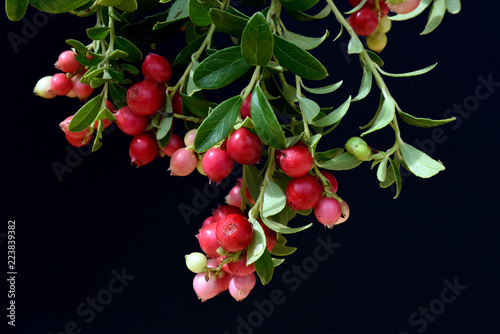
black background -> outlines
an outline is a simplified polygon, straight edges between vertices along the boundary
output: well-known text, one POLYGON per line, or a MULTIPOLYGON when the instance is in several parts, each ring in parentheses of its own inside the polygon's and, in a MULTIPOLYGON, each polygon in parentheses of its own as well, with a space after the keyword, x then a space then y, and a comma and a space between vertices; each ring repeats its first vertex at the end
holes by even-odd
MULTIPOLYGON (((192 206, 194 189, 203 192, 208 180, 198 174, 183 179, 169 176, 168 157, 138 169, 131 166, 127 150, 130 138, 116 129, 105 135, 103 148, 90 156, 84 150, 68 161, 69 148, 57 124, 80 107, 80 102, 61 97, 47 101, 31 94, 38 78, 55 73, 52 65, 70 37, 87 42, 84 29, 93 25, 92 19, 82 19, 65 14, 51 17, 31 31, 25 43, 18 45, 17 53, 7 37, 10 32, 23 37, 23 27, 34 20, 35 10, 28 10, 25 21, 9 23, 3 15, 2 81, 2 219, 0 232, 6 233, 8 220, 16 221, 16 328, 9 327, 3 313, 1 326, 9 333, 64 333, 74 320, 76 333, 140 333, 144 334, 187 333, 336 333, 498 333, 499 268, 498 263, 498 144, 497 129, 500 86, 470 111, 461 115, 455 124, 443 126, 438 141, 426 151, 446 164, 447 170, 428 180, 406 177, 400 197, 394 201, 391 189, 379 189, 375 174, 367 163, 352 171, 336 173, 340 195, 351 205, 350 221, 329 231, 318 224, 288 240, 300 249, 276 269, 275 276, 269 286, 258 285, 246 300, 238 304, 226 293, 204 303, 198 301, 192 289, 192 274, 185 268, 183 254, 199 250, 195 237, 200 224, 230 189, 230 184, 220 188, 218 196, 187 224, 178 208, 181 203, 192 206), (104 291, 113 277, 112 269, 135 277, 92 319, 77 313, 78 305, 104 291), (312 260, 319 238, 340 244, 326 261, 312 260), (447 280, 467 287, 451 304, 439 303, 447 280), (255 305, 269 299, 274 289, 282 290, 284 301, 263 316, 255 305), (408 320, 420 307, 446 305, 425 323, 419 314, 414 324, 408 320), (293 265, 305 265, 312 272, 302 278, 291 272, 293 265), (59 180, 53 168, 54 161, 71 167, 59 180), (238 328, 242 318, 247 326, 238 328)), ((382 55, 387 72, 410 71, 438 62, 438 67, 423 77, 386 80, 393 95, 404 110, 418 116, 440 118, 450 107, 472 101, 481 78, 500 82, 498 20, 499 4, 464 2, 461 15, 446 15, 443 24, 428 36, 419 36, 425 25, 426 14, 410 22, 396 22, 388 35, 390 43, 382 55)), ((290 30, 320 36, 328 28, 332 36, 313 53, 326 64, 330 74, 325 84, 345 80, 342 90, 320 100, 323 105, 339 106, 349 94, 355 95, 362 76, 357 58, 346 58, 342 50, 346 37, 332 44, 338 25, 331 16, 321 23, 289 23, 290 30)), ((326 139, 325 147, 339 147, 369 121, 379 100, 375 89, 368 99, 354 105, 340 127, 326 139)), ((430 143, 433 129, 416 129, 402 124, 403 139, 417 147, 416 141, 430 143)), ((183 45, 182 36, 177 36, 155 50, 172 60, 183 45)), ((387 129, 366 137, 370 145, 382 148, 391 146, 392 132, 387 129)), ((4 261, 0 309, 7 313, 6 258, 6 239, 0 238, 4 261)), ((310 222, 315 217, 303 217, 293 222, 296 226, 310 222)), ((220 102, 223 98, 218 91, 208 97, 220 102)))

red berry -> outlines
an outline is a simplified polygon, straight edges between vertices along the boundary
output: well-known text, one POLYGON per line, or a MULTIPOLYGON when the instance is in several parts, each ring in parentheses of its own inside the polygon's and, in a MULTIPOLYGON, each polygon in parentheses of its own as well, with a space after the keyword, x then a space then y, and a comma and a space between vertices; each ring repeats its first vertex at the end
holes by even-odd
POLYGON ((243 216, 245 216, 245 214, 239 207, 231 205, 223 205, 225 206, 218 205, 217 209, 213 211, 213 216, 215 221, 217 222, 223 219, 227 216, 231 214, 237 214, 243 216))
POLYGON ((213 216, 210 216, 206 218, 202 224, 201 228, 205 227, 207 225, 211 224, 215 222, 215 220, 213 216))
POLYGON ((167 145, 163 149, 163 153, 171 158, 175 152, 176 151, 181 148, 185 148, 184 143, 181 137, 176 134, 172 133, 171 133, 169 141, 167 145))
POLYGON ((241 185, 238 184, 233 187, 225 198, 226 204, 231 205, 239 207, 242 205, 241 189, 241 185))
POLYGON ((66 74, 62 73, 58 73, 54 75, 53 75, 51 79, 50 86, 50 90, 54 92, 55 94, 59 96, 63 96, 69 93, 73 88, 73 83, 70 78, 67 77, 66 74))
POLYGON ((373 33, 377 29, 378 23, 378 17, 376 13, 371 9, 365 7, 354 13, 349 17, 349 23, 355 31, 357 35, 363 36, 367 36, 373 33))
POLYGON ((106 102, 106 106, 107 108, 110 112, 114 112, 116 108, 115 107, 108 99, 106 102))
POLYGON ((247 254, 245 253, 236 261, 228 263, 228 267, 229 269, 234 275, 239 276, 246 276, 251 274, 255 272, 255 267, 254 263, 248 266, 246 265, 247 259, 247 254))
POLYGON ((266 237, 266 247, 269 252, 271 252, 275 245, 277 240, 277 233, 269 228, 263 221, 259 219, 258 221, 263 229, 266 237))
POLYGON ((221 247, 216 237, 216 230, 217 224, 208 224, 200 229, 200 231, 197 237, 201 248, 206 255, 212 258, 215 258, 221 256, 217 252, 217 248, 221 247))
POLYGON ((234 276, 233 274, 224 273, 223 276, 218 278, 220 281, 221 279, 221 285, 218 293, 220 294, 220 293, 225 291, 229 289, 229 285, 231 281, 234 276))
POLYGON ((321 198, 322 192, 322 187, 314 176, 307 174, 307 175, 297 178, 292 179, 287 186, 286 193, 287 205, 291 207, 294 211, 299 210, 307 210, 311 209, 317 205, 321 198))
POLYGON ((240 117, 243 119, 247 118, 245 117, 250 117, 251 119, 251 94, 249 94, 245 100, 244 100, 240 110, 240 117))
POLYGON ((261 157, 262 149, 262 143, 259 137, 245 128, 240 128, 233 133, 227 142, 226 147, 227 152, 230 158, 236 162, 243 165, 252 165, 258 163, 261 157))
POLYGON ((216 228, 216 236, 219 243, 226 251, 235 252, 245 249, 251 243, 253 236, 253 231, 251 223, 243 216, 239 214, 230 214, 218 222, 216 228))
POLYGON ((207 151, 203 157, 202 162, 202 166, 204 173, 208 176, 210 180, 215 182, 218 184, 231 173, 234 164, 230 157, 225 149, 213 147, 207 151))
POLYGON ((145 80, 146 81, 139 82, 135 84, 128 89, 127 96, 127 103, 130 109, 135 113, 142 116, 153 115, 162 108, 165 98, 165 90, 153 82, 145 80))
POLYGON ((82 147, 88 145, 91 140, 93 136, 93 133, 91 133, 87 136, 82 138, 73 138, 69 136, 66 133, 66 139, 70 145, 74 146, 75 147, 82 147))
POLYGON ((342 209, 340 204, 337 200, 333 198, 323 197, 315 207, 314 209, 314 213, 318 221, 327 227, 332 228, 334 224, 338 221, 341 216, 342 209))
POLYGON ((254 273, 246 276, 233 276, 229 283, 228 290, 231 295, 235 300, 240 301, 247 297, 251 291, 255 287, 256 281, 256 277, 254 273))
MULTIPOLYGON (((387 15, 389 11, 389 8, 386 2, 382 0, 379 0, 379 5, 381 13, 381 17, 383 17, 387 15)), ((373 10, 377 9, 376 8, 375 4, 375 0, 368 0, 363 7, 364 8, 369 8, 373 10)), ((361 0, 349 0, 349 2, 353 8, 357 6, 361 3, 361 0)))
POLYGON ((338 183, 335 177, 329 172, 325 171, 321 171, 321 173, 324 177, 328 179, 331 185, 330 190, 331 192, 336 193, 338 189, 338 183))
POLYGON ((300 145, 301 144, 296 144, 282 151, 279 157, 280 162, 280 166, 284 173, 291 177, 298 177, 306 175, 313 166, 313 159, 311 154, 307 148, 300 145))
POLYGON ((176 114, 183 115, 183 104, 182 99, 178 91, 173 97, 172 100, 172 104, 173 112, 176 114))
POLYGON ((91 94, 92 94, 94 90, 89 84, 80 83, 81 75, 76 75, 71 79, 72 81, 73 87, 72 89, 75 94, 79 99, 81 101, 86 101, 91 94))
POLYGON ((198 159, 196 154, 193 150, 185 148, 180 148, 174 152, 171 158, 169 170, 171 171, 171 175, 176 176, 186 176, 190 174, 195 170, 198 163, 198 159))
POLYGON ((67 73, 74 73, 79 71, 81 66, 81 65, 77 60, 75 57, 76 56, 74 52, 70 50, 68 50, 63 52, 59 55, 58 60, 55 64, 55 67, 60 70, 67 73))
POLYGON ((83 139, 89 132, 89 130, 87 129, 77 132, 72 132, 68 130, 68 127, 70 122, 74 116, 72 115, 70 116, 69 116, 63 121, 59 124, 60 129, 65 133, 67 137, 75 139, 83 139))
POLYGON ((142 65, 142 72, 146 80, 152 81, 158 84, 163 84, 170 80, 172 73, 172 69, 170 64, 167 59, 159 55, 152 53, 150 53, 145 59, 142 65))
POLYGON ((144 132, 147 127, 149 123, 149 117, 145 116, 136 115, 127 105, 113 113, 116 119, 116 123, 119 128, 123 132, 128 135, 135 136, 140 134, 144 132))
POLYGON ((210 276, 208 280, 205 277, 205 273, 199 273, 194 277, 193 282, 193 288, 199 299, 205 301, 214 297, 218 294, 221 286, 221 279, 217 279, 212 276, 210 276))
POLYGON ((158 145, 156 139, 151 136, 147 134, 141 134, 134 137, 129 147, 129 152, 131 159, 131 163, 136 165, 138 167, 145 165, 153 161, 157 154, 158 150, 158 145))

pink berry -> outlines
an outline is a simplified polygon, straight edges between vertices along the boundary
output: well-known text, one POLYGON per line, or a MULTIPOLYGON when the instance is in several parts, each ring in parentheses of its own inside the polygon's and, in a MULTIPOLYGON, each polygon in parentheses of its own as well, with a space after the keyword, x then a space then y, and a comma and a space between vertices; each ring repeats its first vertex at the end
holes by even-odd
POLYGON ((241 185, 238 184, 233 187, 225 198, 226 203, 229 205, 240 207, 242 203, 241 190, 241 185))
POLYGON ((128 135, 135 136, 139 135, 145 131, 149 123, 149 116, 141 116, 134 113, 128 106, 124 106, 124 107, 118 110, 113 113, 116 119, 116 123, 121 131, 128 135))
POLYGON ((280 165, 281 168, 285 174, 291 177, 300 177, 306 175, 313 166, 313 159, 311 154, 307 148, 301 145, 305 144, 296 144, 282 151, 279 157, 280 165))
POLYGON ((184 143, 186 147, 195 145, 194 144, 194 140, 197 132, 197 129, 193 129, 189 131, 185 134, 184 141, 184 143))
POLYGON ((245 100, 244 100, 240 110, 240 117, 243 119, 247 118, 245 117, 250 117, 251 119, 251 94, 249 94, 245 100))
POLYGON ((152 81, 158 84, 163 84, 170 80, 172 73, 172 69, 170 64, 167 59, 159 55, 152 53, 150 53, 145 59, 142 65, 142 72, 146 80, 152 81))
POLYGON ((200 246, 203 251, 208 257, 215 258, 219 257, 217 250, 220 246, 219 242, 217 241, 216 234, 216 230, 217 224, 208 224, 200 229, 200 231, 197 236, 200 246))
POLYGON ((318 221, 327 227, 332 228, 341 216, 341 211, 342 209, 340 204, 337 200, 333 198, 323 197, 315 207, 314 209, 314 213, 318 221))
POLYGON ((226 146, 227 152, 230 158, 236 162, 243 165, 252 165, 258 163, 261 157, 262 149, 262 143, 259 137, 245 128, 240 128, 233 133, 227 142, 226 146))
POLYGON ((299 210, 307 210, 311 209, 317 205, 321 198, 322 192, 322 187, 314 176, 307 174, 307 175, 297 178, 292 179, 287 186, 286 191, 286 195, 287 205, 293 209, 294 211, 299 210))
POLYGON ((231 281, 234 276, 233 274, 223 273, 223 276, 222 276, 217 279, 221 280, 221 285, 218 293, 220 294, 220 293, 225 291, 229 289, 229 285, 231 281))
POLYGON ((221 279, 216 279, 212 276, 208 277, 208 281, 205 277, 205 273, 199 273, 194 277, 193 282, 193 288, 195 292, 198 297, 202 302, 212 298, 216 296, 219 292, 221 285, 221 279))
POLYGON ((145 80, 132 85, 127 92, 127 103, 130 109, 135 113, 142 116, 154 115, 157 111, 161 109, 165 100, 165 89, 150 81, 145 80))
POLYGON ((66 134, 66 139, 70 145, 74 146, 75 147, 81 147, 85 146, 90 143, 91 139, 92 141, 93 133, 91 133, 85 137, 81 138, 75 138, 71 137, 66 134))
POLYGON ((235 300, 240 301, 247 297, 251 291, 255 287, 256 281, 256 277, 254 273, 244 276, 233 276, 229 284, 228 290, 231 295, 235 300))
POLYGON ((92 94, 94 90, 89 84, 80 83, 81 75, 75 75, 72 79, 73 87, 73 91, 80 101, 86 101, 91 94, 92 94))
POLYGON ((70 92, 73 88, 73 83, 71 79, 66 76, 66 74, 62 73, 58 73, 54 75, 53 75, 51 79, 50 86, 50 90, 54 92, 57 96, 64 96, 70 92))
POLYGON ((158 145, 156 139, 149 135, 144 133, 134 137, 129 147, 129 152, 131 159, 131 163, 136 165, 138 167, 145 165, 153 161, 157 154, 158 150, 158 145))
POLYGON ((178 149, 186 147, 184 145, 183 139, 182 141, 181 137, 174 133, 171 133, 169 141, 167 145, 163 149, 163 153, 171 158, 178 149))
POLYGON ((207 151, 203 157, 202 163, 202 167, 204 172, 210 180, 215 182, 218 184, 231 173, 234 164, 227 153, 225 149, 213 147, 207 151))
POLYGON ((79 71, 81 66, 81 65, 75 57, 76 56, 74 52, 70 50, 68 50, 63 52, 59 55, 58 60, 55 64, 55 67, 60 70, 67 73, 75 73, 79 71))
POLYGON ((321 173, 324 177, 328 179, 331 185, 330 190, 331 192, 336 193, 337 193, 338 189, 338 183, 334 175, 333 175, 329 172, 325 171, 321 171, 321 173))
POLYGON ((246 253, 243 255, 236 261, 228 263, 228 267, 229 269, 234 275, 239 276, 246 276, 251 274, 255 272, 255 267, 254 263, 248 266, 246 264, 247 260, 247 256, 246 253))
POLYGON ((216 226, 216 236, 219 243, 226 251, 235 252, 245 249, 251 243, 253 236, 253 231, 252 226, 248 220, 243 216, 239 214, 230 214, 218 222, 216 226))
POLYGON ((83 139, 89 132, 89 130, 87 129, 77 132, 72 132, 68 130, 68 128, 69 124, 74 116, 72 115, 70 116, 69 116, 63 121, 59 124, 60 129, 67 135, 65 136, 75 139, 83 139))
POLYGON ((181 148, 174 152, 171 158, 169 170, 171 171, 171 175, 176 176, 186 176, 192 173, 196 168, 198 161, 197 156, 193 150, 185 148, 181 148))
POLYGON ((421 1, 422 0, 406 0, 408 1, 404 1, 399 4, 391 4, 389 1, 388 5, 391 10, 399 14, 406 14, 411 12, 416 9, 419 5, 421 1))

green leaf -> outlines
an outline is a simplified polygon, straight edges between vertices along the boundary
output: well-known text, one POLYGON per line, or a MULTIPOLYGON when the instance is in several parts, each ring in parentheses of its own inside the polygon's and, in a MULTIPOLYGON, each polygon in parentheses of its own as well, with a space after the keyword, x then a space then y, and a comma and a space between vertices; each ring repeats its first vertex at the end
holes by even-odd
POLYGON ((222 140, 228 135, 236 120, 240 111, 242 103, 242 98, 238 95, 223 102, 216 107, 208 116, 199 127, 194 140, 194 145, 196 152, 200 153, 206 151, 222 140))
POLYGON ((371 70, 368 65, 363 65, 363 75, 360 87, 358 94, 353 100, 354 101, 358 101, 364 99, 370 92, 372 87, 373 75, 371 70))
POLYGON ((334 158, 324 162, 317 162, 318 167, 330 170, 349 170, 355 168, 363 162, 359 160, 351 154, 347 152, 345 152, 334 158))
POLYGON ((255 263, 255 269, 257 273, 260 278, 263 285, 264 285, 268 284, 271 280, 273 275, 274 269, 275 266, 272 258, 271 255, 267 249, 266 249, 262 255, 255 263))
POLYGON ((364 48, 359 38, 357 36, 356 38, 352 37, 351 37, 349 42, 348 45, 348 54, 357 54, 361 53, 364 49, 364 48))
POLYGON ((314 126, 320 127, 324 127, 332 125, 340 121, 346 114, 350 106, 351 100, 351 96, 349 96, 347 100, 339 107, 324 117, 315 121, 311 123, 314 126))
POLYGON ((393 119, 394 119, 395 115, 395 102, 393 98, 389 97, 390 98, 385 98, 372 126, 368 130, 361 134, 362 138, 365 135, 381 129, 390 124, 393 119))
POLYGON ((396 193, 394 197, 395 200, 399 195, 401 191, 402 187, 402 180, 399 168, 399 159, 397 163, 391 159, 389 160, 392 167, 392 172, 393 172, 395 176, 396 186, 396 193))
POLYGON ((311 50, 317 47, 323 43, 325 39, 329 36, 329 32, 327 29, 325 33, 322 37, 309 37, 294 33, 285 29, 283 37, 288 41, 296 45, 297 45, 305 50, 311 50))
POLYGON ((77 132, 82 131, 88 128, 95 120, 101 109, 103 100, 103 95, 98 95, 92 99, 79 109, 72 119, 68 126, 68 130, 72 132, 77 132))
POLYGON ((444 165, 440 162, 433 159, 423 152, 414 147, 410 145, 405 143, 401 143, 400 147, 400 151, 407 166, 410 171, 417 176, 423 178, 427 178, 431 177, 435 175, 439 172, 445 170, 444 165))
POLYGON ((127 93, 127 89, 115 83, 110 83, 109 88, 109 92, 114 105, 119 109, 127 105, 126 97, 127 93))
POLYGON ((432 7, 429 13, 428 21, 424 31, 422 31, 421 35, 424 35, 429 33, 436 29, 442 21, 446 12, 446 0, 434 0, 433 6, 432 7))
POLYGON ((251 117, 255 125, 255 131, 264 144, 272 146, 278 149, 286 149, 286 143, 285 136, 278 121, 259 84, 254 89, 251 100, 251 117))
POLYGON ((206 37, 206 33, 198 37, 179 52, 172 66, 174 67, 187 66, 191 61, 191 56, 200 48, 204 41, 206 37))
POLYGON ((280 0, 280 1, 287 10, 296 11, 303 11, 311 8, 320 0, 280 0))
POLYGON ((313 225, 313 223, 300 227, 295 227, 297 228, 287 226, 277 222, 268 217, 262 217, 264 224, 272 230, 283 234, 291 234, 300 232, 309 228, 313 225))
POLYGON ((26 12, 29 3, 28 0, 6 0, 5 5, 5 7, 6 13, 10 21, 18 21, 22 18, 23 18, 26 12))
POLYGON ((56 0, 58 1, 50 0, 29 0, 29 3, 34 7, 40 11, 51 13, 61 13, 68 12, 81 6, 91 1, 92 0, 56 0))
POLYGON ((320 107, 315 101, 308 99, 302 96, 299 100, 299 104, 302 112, 308 124, 311 124, 313 119, 318 115, 320 111, 320 107))
POLYGON ((325 18, 330 14, 331 10, 330 6, 326 5, 318 14, 314 15, 305 14, 305 13, 298 11, 288 11, 289 15, 293 18, 299 21, 308 21, 321 19, 325 18))
POLYGON ((285 260, 285 259, 272 258, 272 260, 274 267, 276 267, 282 264, 285 260))
POLYGON ((128 53, 125 52, 121 50, 115 50, 106 58, 110 60, 124 59, 128 57, 129 56, 128 53))
POLYGON ((414 71, 405 73, 395 74, 386 72, 379 68, 378 69, 379 72, 387 76, 394 77, 408 77, 420 75, 424 74, 430 71, 436 67, 437 65, 437 63, 419 70, 414 71))
POLYGON ((252 225, 253 233, 253 238, 250 244, 247 248, 247 266, 257 261, 262 255, 266 250, 266 237, 264 231, 262 227, 258 221, 250 217, 250 221, 252 225))
MULTIPOLYGON (((156 135, 156 140, 160 140, 166 137, 170 131, 170 130, 172 126, 173 116, 161 115, 161 117, 156 135)), ((172 102, 168 94, 167 93, 166 104, 166 114, 172 113, 173 111, 172 102)))
POLYGON ((344 14, 349 15, 354 13, 361 9, 366 4, 367 0, 362 0, 359 4, 347 12, 344 12, 344 14))
POLYGON ((343 153, 344 153, 344 149, 342 148, 336 148, 323 152, 315 152, 315 154, 314 156, 317 162, 322 163, 322 162, 330 160, 339 156, 343 153))
POLYGON ((219 51, 206 58, 197 68, 194 74, 194 81, 197 86, 203 89, 217 89, 228 85, 241 76, 250 69, 251 66, 244 60, 240 46, 234 46, 219 51))
POLYGON ((171 5, 169 13, 165 22, 164 23, 170 22, 183 19, 189 17, 189 11, 188 0, 177 0, 171 5))
POLYGON ((122 71, 126 71, 134 75, 140 74, 139 73, 139 69, 131 64, 130 64, 125 63, 121 64, 121 69, 122 71))
POLYGON ((181 93, 181 98, 183 102, 183 107, 185 107, 195 115, 201 118, 207 118, 209 110, 211 108, 213 109, 217 107, 217 103, 210 102, 203 99, 200 99, 193 96, 189 96, 181 93))
POLYGON ((263 177, 261 176, 259 171, 255 166, 245 165, 244 167, 243 165, 244 171, 245 182, 249 190, 249 191, 251 198, 256 199, 259 197, 260 193, 260 187, 263 181, 263 177))
POLYGON ((141 60, 143 56, 142 55, 141 51, 131 42, 125 38, 120 36, 116 36, 115 39, 115 44, 116 48, 125 52, 129 55, 125 60, 129 62, 135 62, 141 60))
POLYGON ((286 147, 288 148, 294 145, 301 139, 304 134, 304 132, 301 133, 301 134, 291 137, 287 137, 286 140, 286 147))
POLYGON ((248 20, 239 16, 235 15, 223 10, 216 8, 212 8, 209 13, 212 21, 219 31, 232 36, 239 37, 242 35, 245 28, 247 24, 248 20))
POLYGON ((377 64, 377 66, 382 67, 384 66, 384 63, 382 59, 374 52, 370 50, 366 50, 367 53, 371 59, 371 60, 377 64))
POLYGON ((287 246, 283 244, 276 243, 271 252, 272 255, 279 256, 287 256, 292 254, 298 249, 295 247, 287 246))
POLYGON ((394 21, 402 21, 411 19, 421 14, 430 4, 434 0, 422 0, 416 9, 406 14, 399 14, 392 16, 390 16, 390 19, 394 21))
POLYGON ((461 10, 461 4, 460 0, 446 0, 446 7, 449 13, 452 14, 458 14, 461 10))
POLYGON ((452 117, 447 119, 437 120, 435 120, 427 118, 419 118, 406 113, 399 110, 398 114, 402 120, 408 124, 412 125, 417 127, 428 128, 439 126, 452 122, 456 120, 456 117, 452 117))
POLYGON ((85 45, 77 40, 71 39, 69 39, 65 41, 66 43, 74 48, 78 54, 83 55, 85 55, 87 52, 88 51, 85 45))
POLYGON ((291 72, 305 79, 314 80, 320 80, 324 78, 328 75, 327 71, 321 63, 308 52, 296 45, 274 34, 274 53, 280 64, 291 72))
POLYGON ((198 26, 207 26, 212 23, 209 12, 212 7, 209 4, 203 3, 197 0, 189 0, 188 6, 188 10, 189 16, 194 24, 198 26))
POLYGON ((335 91, 342 85, 343 81, 340 81, 334 84, 322 87, 312 88, 306 87, 301 81, 301 86, 307 91, 310 93, 319 95, 324 94, 329 94, 334 92, 335 91))
POLYGON ((387 153, 384 158, 381 161, 378 168, 377 173, 377 178, 380 182, 384 182, 386 178, 387 174, 387 167, 389 156, 387 153))
POLYGON ((263 203, 262 208, 262 213, 261 211, 262 216, 267 217, 277 214, 283 210, 286 205, 286 199, 285 194, 281 188, 277 184, 270 180, 267 183, 265 190, 263 203))
POLYGON ((128 12, 132 12, 136 11, 138 6, 136 0, 98 0, 97 3, 101 6, 111 6, 123 11, 128 12))
POLYGON ((241 50, 243 57, 248 64, 252 66, 266 66, 272 58, 274 42, 272 33, 263 14, 260 12, 256 12, 248 22, 243 32, 241 39, 241 50))

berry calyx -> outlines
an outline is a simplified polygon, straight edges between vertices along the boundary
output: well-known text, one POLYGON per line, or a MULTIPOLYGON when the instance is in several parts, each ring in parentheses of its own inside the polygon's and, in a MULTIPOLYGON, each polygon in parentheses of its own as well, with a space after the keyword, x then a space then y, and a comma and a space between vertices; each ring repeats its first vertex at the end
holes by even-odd
POLYGON ((371 149, 370 149, 365 141, 359 137, 352 137, 346 142, 345 147, 348 152, 355 156, 358 160, 365 161, 370 161, 371 159, 371 149))
POLYGON ((285 174, 291 177, 300 177, 306 175, 313 166, 313 159, 311 154, 307 148, 304 144, 296 144, 282 151, 279 156, 279 164, 281 168, 285 174))
POLYGON ((50 90, 54 92, 57 96, 64 96, 70 92, 73 88, 73 83, 71 79, 66 76, 66 74, 62 73, 58 73, 54 75, 53 75, 50 82, 50 90))
POLYGON ((127 104, 132 111, 138 115, 144 116, 153 115, 159 110, 160 110, 164 102, 165 98, 165 90, 159 86, 155 83, 150 81, 144 80, 133 85, 128 89, 127 94, 127 104))
POLYGON ((186 147, 192 146, 194 145, 194 141, 197 131, 197 129, 193 129, 189 131, 185 134, 184 141, 184 143, 186 147))
POLYGON ((124 107, 114 112, 113 115, 115 116, 117 125, 121 131, 128 135, 135 136, 143 133, 146 129, 149 123, 149 117, 145 116, 140 116, 133 112, 128 106, 124 106, 124 107))
POLYGON ((216 226, 216 236, 219 243, 227 252, 236 252, 245 249, 251 243, 253 236, 253 231, 252 226, 246 218, 239 214, 230 214, 218 222, 216 226))
POLYGON ((190 174, 195 170, 198 163, 198 159, 197 156, 193 150, 185 148, 180 148, 174 152, 171 158, 169 170, 172 176, 186 176, 190 174))
POLYGON ((324 225, 328 228, 332 228, 337 222, 341 216, 342 209, 340 204, 337 200, 333 198, 323 197, 315 207, 314 209, 314 213, 317 219, 320 223, 324 225))
POLYGON ((307 175, 297 178, 292 179, 287 186, 286 191, 286 195, 287 205, 295 211, 300 210, 308 210, 313 208, 317 205, 321 198, 322 192, 322 187, 314 176, 307 174, 307 175))
POLYGON ((38 80, 38 81, 35 86, 33 91, 36 95, 46 99, 51 99, 57 96, 55 92, 50 89, 50 81, 51 83, 52 76, 45 76, 38 80))
POLYGON ((76 54, 72 51, 68 50, 63 52, 59 55, 57 62, 55 64, 55 68, 67 73, 75 73, 79 71, 81 66, 81 65, 76 58, 76 54))
POLYGON ((136 165, 138 167, 145 165, 153 161, 157 154, 158 150, 158 145, 156 139, 151 136, 147 134, 141 134, 134 137, 129 147, 129 154, 131 158, 131 163, 136 165))
POLYGON ((199 252, 194 252, 184 256, 185 257, 186 265, 191 272, 196 273, 201 273, 205 271, 207 267, 208 261, 208 260, 205 255, 199 252))
POLYGON ((210 180, 218 184, 231 173, 234 163, 232 159, 229 156, 226 150, 221 148, 213 147, 204 154, 202 161, 202 167, 204 172, 210 180))
POLYGON ((142 72, 146 80, 154 82, 158 84, 163 84, 170 80, 172 73, 172 68, 170 64, 166 58, 156 54, 152 53, 146 56, 142 65, 142 72))

